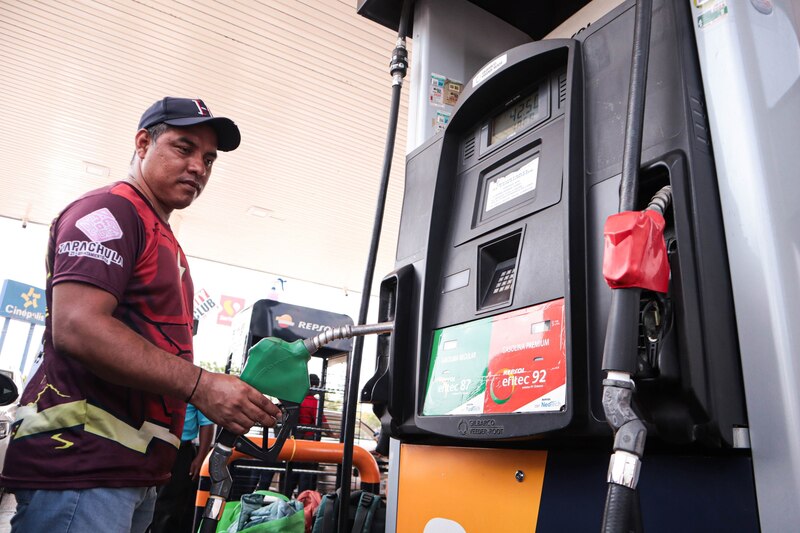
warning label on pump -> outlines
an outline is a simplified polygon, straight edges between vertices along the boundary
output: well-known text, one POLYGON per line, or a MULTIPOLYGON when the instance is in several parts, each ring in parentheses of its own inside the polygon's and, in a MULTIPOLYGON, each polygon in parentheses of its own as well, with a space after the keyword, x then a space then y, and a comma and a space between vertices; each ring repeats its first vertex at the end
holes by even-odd
POLYGON ((444 101, 444 88, 446 81, 446 77, 432 72, 430 80, 429 93, 428 97, 431 104, 439 106, 443 105, 444 101))
POLYGON ((719 2, 708 8, 703 5, 703 11, 697 18, 697 22, 698 28, 702 29, 707 28, 723 19, 728 13, 728 5, 724 2, 719 2))
POLYGON ((564 298, 527 308, 435 331, 430 371, 422 415, 446 415, 550 412, 562 410, 566 404, 566 349, 564 319, 564 298))
POLYGON ((472 84, 473 88, 489 78, 507 63, 508 55, 504 53, 487 64, 473 77, 472 84))
POLYGON ((484 210, 486 212, 490 211, 501 205, 536 189, 538 173, 539 156, 538 156, 517 170, 508 174, 491 178, 487 184, 488 186, 484 210))

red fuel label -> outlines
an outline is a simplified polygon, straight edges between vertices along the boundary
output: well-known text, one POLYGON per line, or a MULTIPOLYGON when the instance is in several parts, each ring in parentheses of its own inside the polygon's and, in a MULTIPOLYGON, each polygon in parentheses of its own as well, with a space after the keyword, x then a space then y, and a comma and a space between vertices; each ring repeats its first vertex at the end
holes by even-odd
POLYGON ((565 404, 566 392, 566 354, 564 320, 564 299, 554 301, 494 317, 488 356, 487 391, 484 400, 484 413, 498 413, 559 411, 565 404))

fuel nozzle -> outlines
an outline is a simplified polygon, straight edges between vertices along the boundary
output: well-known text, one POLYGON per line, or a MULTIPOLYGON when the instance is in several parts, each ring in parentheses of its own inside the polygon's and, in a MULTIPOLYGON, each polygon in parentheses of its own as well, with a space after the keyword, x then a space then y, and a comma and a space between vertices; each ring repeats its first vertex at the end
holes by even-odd
POLYGON ((267 337, 262 339, 249 350, 248 357, 240 377, 244 381, 264 394, 297 403, 302 402, 309 387, 308 368, 307 364, 311 354, 306 348, 303 340, 289 342, 273 337, 267 337))
POLYGON ((298 403, 302 402, 309 387, 308 368, 307 364, 311 355, 327 344, 336 340, 371 334, 390 333, 394 327, 392 321, 369 325, 348 325, 330 329, 311 338, 289 342, 273 337, 263 338, 249 350, 247 361, 240 378, 263 393, 280 399, 298 403))

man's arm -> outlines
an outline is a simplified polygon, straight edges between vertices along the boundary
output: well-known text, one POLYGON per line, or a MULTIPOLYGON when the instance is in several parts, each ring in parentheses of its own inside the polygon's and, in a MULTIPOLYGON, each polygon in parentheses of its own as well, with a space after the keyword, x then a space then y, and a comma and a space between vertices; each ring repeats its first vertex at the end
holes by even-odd
POLYGON ((243 434, 256 422, 266 426, 273 426, 280 412, 264 395, 235 376, 201 371, 199 367, 181 358, 160 349, 112 316, 118 302, 113 295, 95 286, 73 282, 63 282, 54 285, 49 310, 52 322, 52 335, 55 348, 79 361, 95 374, 110 382, 158 394, 168 395, 183 400, 192 395, 191 402, 212 420, 234 433, 243 434))
POLYGON ((213 442, 214 432, 214 424, 209 424, 207 425, 201 425, 199 429, 199 446, 197 455, 190 465, 189 474, 193 481, 197 481, 199 478, 200 469, 205 458, 211 450, 213 442))

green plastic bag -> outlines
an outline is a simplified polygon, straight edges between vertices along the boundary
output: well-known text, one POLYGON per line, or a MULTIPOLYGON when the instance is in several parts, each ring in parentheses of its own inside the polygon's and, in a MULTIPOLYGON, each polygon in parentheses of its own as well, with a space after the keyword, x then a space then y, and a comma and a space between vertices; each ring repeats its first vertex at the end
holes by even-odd
MULTIPOLYGON (((289 516, 255 525, 238 531, 241 533, 304 533, 305 529, 305 517, 303 511, 298 511, 289 516)), ((217 533, 225 533, 231 525, 239 520, 241 509, 241 501, 226 502, 224 510, 216 529, 217 533)), ((289 501, 287 497, 282 494, 264 490, 253 493, 279 498, 284 501, 289 501)))

